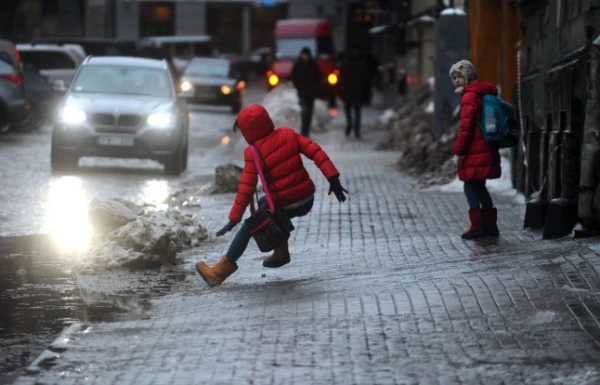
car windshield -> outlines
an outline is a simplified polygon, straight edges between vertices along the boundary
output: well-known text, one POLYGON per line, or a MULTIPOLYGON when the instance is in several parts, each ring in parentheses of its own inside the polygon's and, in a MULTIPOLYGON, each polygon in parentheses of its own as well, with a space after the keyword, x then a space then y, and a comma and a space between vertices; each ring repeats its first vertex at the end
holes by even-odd
POLYGON ((138 95, 162 97, 171 97, 171 88, 167 72, 166 70, 153 68, 118 65, 87 65, 82 68, 73 85, 72 92, 85 93, 98 93, 119 94, 138 95))
POLYGON ((277 58, 295 58, 300 56, 300 52, 304 47, 308 47, 314 56, 316 49, 316 39, 312 37, 300 37, 298 38, 283 38, 277 39, 277 58))
POLYGON ((186 68, 183 75, 197 76, 225 78, 229 76, 230 70, 230 64, 228 60, 192 60, 186 68))

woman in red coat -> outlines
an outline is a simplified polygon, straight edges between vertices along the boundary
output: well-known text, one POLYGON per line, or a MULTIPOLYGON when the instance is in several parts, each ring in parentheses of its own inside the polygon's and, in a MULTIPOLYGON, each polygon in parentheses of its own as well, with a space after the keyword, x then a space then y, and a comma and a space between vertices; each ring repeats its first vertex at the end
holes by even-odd
POLYGON ((493 204, 491 197, 486 187, 486 179, 498 179, 501 175, 500 156, 498 149, 486 142, 479 126, 482 113, 483 96, 489 94, 497 95, 497 90, 495 86, 489 83, 477 80, 477 72, 472 63, 467 60, 462 60, 451 67, 450 76, 456 87, 456 93, 461 95, 460 131, 453 148, 454 158, 457 169, 458 178, 464 182, 464 190, 469 206, 469 215, 471 226, 462 236, 463 239, 472 239, 499 235, 497 224, 497 211, 493 204))
MULTIPOLYGON (((234 133, 239 129, 249 145, 255 145, 266 163, 262 163, 263 173, 267 176, 268 189, 277 207, 283 207, 289 218, 304 216, 311 211, 314 200, 315 186, 303 164, 301 154, 314 161, 330 184, 329 194, 334 193, 340 202, 344 202, 346 190, 342 186, 339 180, 339 172, 320 146, 306 137, 298 134, 292 128, 282 127, 276 129, 266 109, 259 105, 250 105, 241 111, 234 126, 234 133)), ((244 223, 233 240, 226 254, 212 268, 202 261, 196 263, 196 270, 210 287, 219 285, 238 268, 236 263, 245 250, 251 238, 246 224, 244 223)), ((244 152, 245 164, 234 203, 229 215, 229 223, 216 233, 221 236, 233 229, 240 221, 256 190, 258 176, 251 150, 247 147, 244 152)), ((264 259, 263 266, 271 268, 277 268, 291 262, 287 243, 275 249, 272 255, 264 259)), ((259 199, 259 206, 266 206, 265 197, 259 199)))

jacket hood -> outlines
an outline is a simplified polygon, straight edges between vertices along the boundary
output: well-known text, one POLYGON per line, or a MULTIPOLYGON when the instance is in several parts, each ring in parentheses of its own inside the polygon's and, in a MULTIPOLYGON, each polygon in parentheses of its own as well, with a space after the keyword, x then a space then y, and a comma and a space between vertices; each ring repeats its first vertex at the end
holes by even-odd
POLYGON ((251 144, 273 132, 275 128, 274 124, 267 111, 263 106, 254 104, 246 107, 238 114, 237 120, 237 124, 239 127, 241 132, 248 144, 251 144))
POLYGON ((477 80, 465 86, 464 93, 473 92, 478 94, 482 96, 490 94, 497 96, 498 92, 496 87, 493 84, 477 80))

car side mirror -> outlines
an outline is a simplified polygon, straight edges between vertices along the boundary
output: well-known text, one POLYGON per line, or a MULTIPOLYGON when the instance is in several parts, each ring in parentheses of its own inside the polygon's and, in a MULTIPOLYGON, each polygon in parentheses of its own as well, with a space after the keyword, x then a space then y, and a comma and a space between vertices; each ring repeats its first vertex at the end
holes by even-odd
POLYGON ((67 90, 67 88, 64 81, 62 80, 55 80, 52 84, 54 90, 60 92, 66 92, 67 90))

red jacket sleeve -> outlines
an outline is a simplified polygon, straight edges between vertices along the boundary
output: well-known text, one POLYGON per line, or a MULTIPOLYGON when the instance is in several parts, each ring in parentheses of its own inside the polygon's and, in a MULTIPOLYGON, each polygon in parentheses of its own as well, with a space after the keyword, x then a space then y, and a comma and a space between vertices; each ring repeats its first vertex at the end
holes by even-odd
POLYGON ((327 180, 334 176, 340 175, 333 163, 319 145, 308 138, 302 135, 295 133, 297 140, 298 140, 300 152, 302 153, 310 159, 313 160, 327 180))
POLYGON ((247 207, 251 200, 256 189, 258 177, 256 168, 253 161, 253 158, 248 147, 244 152, 244 160, 245 162, 238 189, 233 206, 230 211, 229 218, 231 221, 240 222, 247 207))
POLYGON ((459 133, 453 148, 453 153, 458 156, 463 156, 467 154, 475 133, 474 129, 478 129, 477 114, 477 105, 476 101, 477 95, 473 93, 469 92, 462 97, 461 103, 460 128, 459 133))

